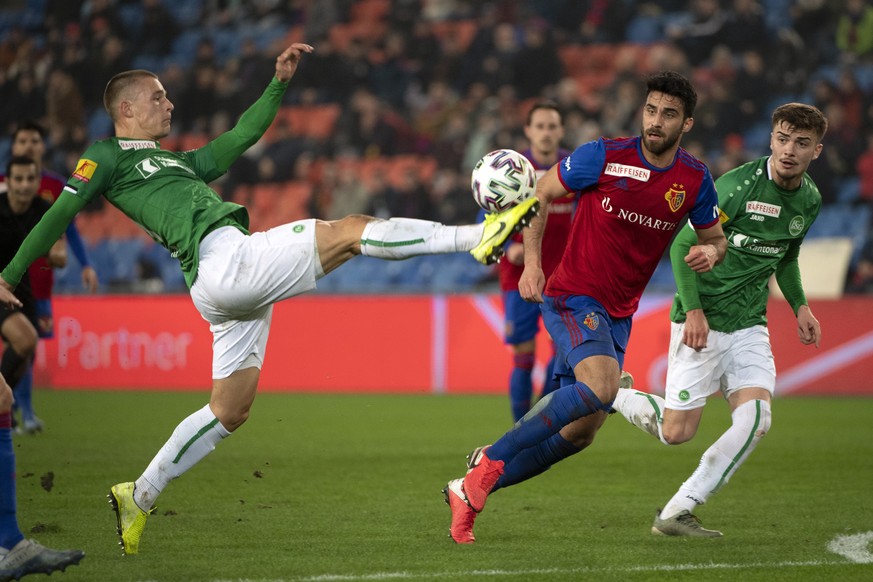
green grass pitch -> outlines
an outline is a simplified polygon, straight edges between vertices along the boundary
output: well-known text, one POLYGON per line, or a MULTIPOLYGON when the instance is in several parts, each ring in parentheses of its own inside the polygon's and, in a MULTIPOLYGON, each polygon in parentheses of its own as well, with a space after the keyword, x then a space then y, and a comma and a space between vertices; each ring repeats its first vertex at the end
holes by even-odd
MULTIPOLYGON (((18 472, 19 521, 26 534, 51 547, 85 549, 84 562, 50 579, 71 582, 179 581, 582 580, 873 580, 873 563, 858 563, 827 549, 834 538, 873 532, 873 399, 784 398, 775 400, 772 431, 726 487, 698 512, 705 525, 725 531, 725 538, 714 540, 653 537, 649 532, 654 512, 693 470, 703 450, 727 427, 729 416, 723 401, 709 402, 697 439, 679 447, 665 447, 616 416, 610 419, 591 448, 534 479, 495 494, 476 523, 477 544, 458 547, 447 536, 450 513, 439 492, 449 478, 462 475, 467 451, 498 437, 509 427, 508 400, 497 396, 391 396, 263 394, 257 398, 249 422, 196 467, 167 488, 147 526, 138 556, 121 557, 106 493, 113 483, 135 479, 181 419, 207 401, 207 393, 77 392, 37 390, 34 402, 47 427, 43 435, 15 437, 18 472)), ((873 557, 872 533, 852 555, 873 557)))

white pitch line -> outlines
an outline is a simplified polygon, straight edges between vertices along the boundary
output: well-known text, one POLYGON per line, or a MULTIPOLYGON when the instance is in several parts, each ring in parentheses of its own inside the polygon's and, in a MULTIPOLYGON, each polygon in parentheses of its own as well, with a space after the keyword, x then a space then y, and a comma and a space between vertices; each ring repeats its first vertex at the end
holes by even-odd
POLYGON ((476 577, 493 577, 547 575, 564 575, 630 573, 721 570, 739 570, 759 568, 817 567, 822 566, 845 565, 845 561, 787 561, 776 563, 733 563, 684 564, 653 566, 638 566, 615 568, 596 568, 592 567, 515 570, 502 569, 434 572, 386 572, 354 575, 328 574, 290 579, 296 582, 346 582, 415 579, 458 579, 476 577))

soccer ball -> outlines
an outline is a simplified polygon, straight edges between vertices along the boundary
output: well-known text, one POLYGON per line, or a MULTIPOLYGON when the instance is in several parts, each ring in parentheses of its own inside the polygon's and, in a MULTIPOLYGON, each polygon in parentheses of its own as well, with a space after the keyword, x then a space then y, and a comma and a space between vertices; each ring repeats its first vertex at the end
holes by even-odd
POLYGON ((488 213, 501 212, 534 195, 537 178, 532 164, 527 158, 514 150, 500 149, 489 153, 480 159, 473 169, 471 183, 473 196, 477 204, 488 213))

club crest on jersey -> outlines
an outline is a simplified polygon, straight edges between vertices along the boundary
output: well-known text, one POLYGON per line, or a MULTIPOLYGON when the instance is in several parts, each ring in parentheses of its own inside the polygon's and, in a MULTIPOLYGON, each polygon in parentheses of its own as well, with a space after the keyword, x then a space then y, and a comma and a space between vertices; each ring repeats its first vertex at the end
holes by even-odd
POLYGON ((583 324, 591 330, 594 331, 598 328, 599 324, 599 318, 597 314, 592 312, 585 316, 584 321, 583 319, 583 324))
POLYGON ((83 182, 89 182, 93 175, 98 165, 96 162, 83 158, 79 160, 73 173, 73 177, 83 182))
POLYGON ((683 185, 675 185, 667 191, 664 198, 668 201, 671 211, 675 213, 680 209, 684 202, 686 194, 685 190, 679 190, 676 188, 684 188, 683 185))

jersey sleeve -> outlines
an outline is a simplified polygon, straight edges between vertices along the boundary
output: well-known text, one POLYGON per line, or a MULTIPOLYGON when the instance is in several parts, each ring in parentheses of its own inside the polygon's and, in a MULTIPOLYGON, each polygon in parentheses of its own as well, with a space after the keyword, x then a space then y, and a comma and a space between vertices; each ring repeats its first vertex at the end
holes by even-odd
POLYGON ((580 191, 597 184, 606 161, 606 149, 602 138, 581 145, 559 163, 558 178, 568 192, 580 191))
POLYGON ((719 202, 714 183, 708 168, 706 168, 704 174, 695 202, 695 204, 690 213, 689 219, 692 225, 697 229, 705 229, 714 226, 719 220, 719 202))
POLYGON ((205 182, 209 182, 223 175, 234 162, 250 147, 260 139, 272 123, 279 109, 288 83, 279 81, 274 77, 260 98, 244 112, 235 126, 206 145, 190 153, 190 160, 195 171, 205 182))
POLYGON ((670 248, 671 265, 677 289, 677 293, 683 309, 686 313, 692 310, 702 308, 697 283, 697 274, 688 265, 684 259, 690 249, 697 241, 696 232, 690 227, 681 229, 677 234, 670 248))

